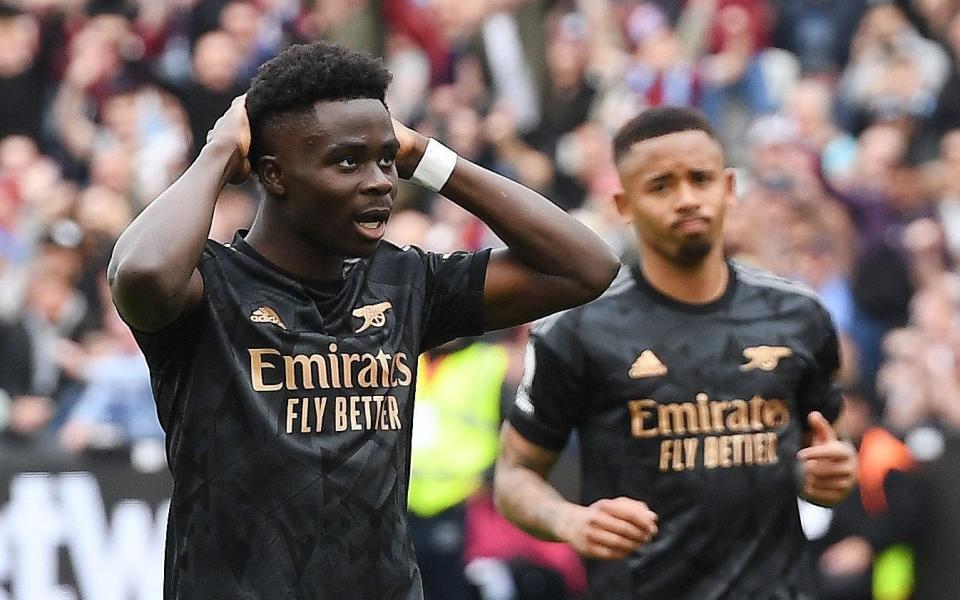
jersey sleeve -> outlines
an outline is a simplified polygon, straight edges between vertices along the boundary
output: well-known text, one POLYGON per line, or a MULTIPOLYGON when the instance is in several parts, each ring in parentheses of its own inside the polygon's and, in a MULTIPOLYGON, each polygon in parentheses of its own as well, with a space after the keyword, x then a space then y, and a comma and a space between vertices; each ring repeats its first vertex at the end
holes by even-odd
POLYGON ((519 433, 532 442, 546 449, 559 450, 563 448, 571 431, 579 422, 588 387, 585 383, 587 369, 583 351, 576 337, 576 321, 570 318, 570 313, 563 313, 538 324, 531 336, 525 355, 524 374, 515 402, 508 415, 509 422, 519 433))
POLYGON ((801 382, 798 397, 798 405, 804 428, 807 428, 807 416, 810 412, 819 411, 831 422, 835 421, 841 411, 842 401, 840 386, 835 378, 840 365, 837 331, 829 315, 823 307, 817 305, 813 353, 813 362, 801 382))
POLYGON ((170 364, 175 363, 188 354, 189 348, 196 343, 202 329, 203 321, 207 313, 204 306, 210 302, 209 295, 208 280, 217 276, 218 270, 206 268, 212 261, 213 256, 208 245, 197 267, 204 282, 204 290, 199 302, 185 311, 169 324, 156 332, 144 332, 130 327, 135 339, 150 366, 151 374, 158 375, 165 372, 170 364))
POLYGON ((443 254, 427 252, 423 254, 426 270, 425 319, 420 348, 421 353, 458 337, 473 336, 483 333, 484 312, 483 307, 483 294, 490 249, 477 252, 458 252, 443 254))

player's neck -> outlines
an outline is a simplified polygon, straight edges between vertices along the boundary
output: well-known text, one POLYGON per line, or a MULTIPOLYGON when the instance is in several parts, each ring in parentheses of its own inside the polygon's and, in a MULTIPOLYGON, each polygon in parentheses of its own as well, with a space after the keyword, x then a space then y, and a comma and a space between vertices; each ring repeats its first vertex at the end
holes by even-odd
POLYGON ((722 297, 729 283, 729 270, 723 256, 722 249, 718 246, 710 251, 703 261, 690 267, 682 267, 653 252, 644 252, 639 264, 644 276, 651 286, 661 293, 680 302, 691 304, 704 304, 716 301, 722 297))
POLYGON ((255 250, 275 266, 298 279, 310 281, 330 281, 338 279, 341 275, 344 258, 341 254, 325 253, 312 244, 292 232, 272 226, 270 219, 264 218, 262 214, 258 214, 245 238, 246 242, 255 250))

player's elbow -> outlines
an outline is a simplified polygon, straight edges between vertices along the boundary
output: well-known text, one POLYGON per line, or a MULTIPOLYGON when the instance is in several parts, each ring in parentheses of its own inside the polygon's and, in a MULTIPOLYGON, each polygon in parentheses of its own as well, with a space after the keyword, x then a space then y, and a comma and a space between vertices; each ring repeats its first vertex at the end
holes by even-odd
POLYGON ((585 261, 584 266, 578 271, 577 277, 576 304, 582 304, 595 299, 605 292, 616 276, 620 267, 620 262, 611 249, 604 244, 604 249, 596 253, 592 260, 585 261))
POLYGON ((110 260, 107 270, 107 279, 112 299, 122 313, 147 306, 161 313, 163 308, 173 305, 182 294, 183 286, 177 284, 158 261, 154 261, 120 257, 115 254, 110 260))

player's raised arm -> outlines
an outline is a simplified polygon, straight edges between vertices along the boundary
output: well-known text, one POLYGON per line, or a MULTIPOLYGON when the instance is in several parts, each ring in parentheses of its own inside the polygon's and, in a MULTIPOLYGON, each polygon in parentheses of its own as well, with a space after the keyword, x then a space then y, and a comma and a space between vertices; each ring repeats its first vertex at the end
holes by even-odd
POLYGON ((244 103, 245 96, 235 98, 229 109, 217 122, 199 156, 184 173, 137 217, 118 239, 108 267, 108 277, 114 301, 124 319, 135 328, 144 331, 155 331, 174 321, 185 309, 198 303, 204 290, 202 280, 196 268, 207 239, 217 198, 228 181, 240 182, 249 175, 250 167, 246 157, 250 143, 250 130, 244 103))
POLYGON ((493 252, 487 271, 484 290, 485 328, 491 330, 523 323, 594 299, 606 289, 616 274, 619 264, 612 250, 593 232, 535 191, 472 163, 449 150, 395 121, 394 126, 401 146, 398 162, 399 174, 436 190, 483 220, 506 244, 508 248, 493 252))
POLYGON ((585 557, 612 560, 625 558, 657 534, 657 515, 642 501, 624 497, 599 500, 588 506, 583 506, 567 501, 551 485, 546 479, 558 456, 557 452, 545 449, 527 440, 507 422, 501 431, 501 447, 495 468, 494 489, 497 508, 506 518, 525 531, 542 539, 569 543, 574 549, 585 557))

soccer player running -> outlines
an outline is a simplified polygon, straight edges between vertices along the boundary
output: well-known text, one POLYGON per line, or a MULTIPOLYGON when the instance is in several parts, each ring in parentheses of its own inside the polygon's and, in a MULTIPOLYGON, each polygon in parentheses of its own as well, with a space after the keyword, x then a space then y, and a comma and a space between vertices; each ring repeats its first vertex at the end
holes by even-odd
POLYGON ((518 324, 598 297, 614 277, 619 261, 598 237, 533 191, 457 157, 453 152, 392 120, 383 99, 391 75, 380 61, 324 42, 290 48, 262 66, 249 89, 215 124, 197 160, 134 221, 118 241, 108 270, 113 298, 148 359, 174 483, 167 534, 164 592, 165 599, 420 599, 423 593, 405 519, 417 354, 454 338, 518 324), (508 246, 503 250, 439 255, 380 242, 397 191, 398 173, 440 192, 484 220, 508 246), (253 225, 226 246, 206 240, 217 198, 227 182, 244 180, 253 169, 265 192, 253 225))
POLYGON ((800 599, 812 597, 796 496, 827 507, 840 501, 853 485, 855 456, 851 446, 838 440, 830 421, 838 416, 841 398, 832 378, 838 366, 837 338, 828 314, 810 291, 802 286, 725 259, 720 237, 726 208, 734 201, 734 177, 708 121, 692 109, 667 107, 647 110, 624 125, 614 138, 614 154, 623 189, 615 198, 621 214, 632 223, 639 245, 639 260, 628 266, 600 299, 538 323, 528 352, 525 377, 503 433, 495 477, 496 501, 501 511, 518 526, 542 538, 567 542, 587 558, 591 592, 604 600, 800 599), (545 479, 573 429, 577 430, 582 451, 582 506, 564 500, 545 479))

